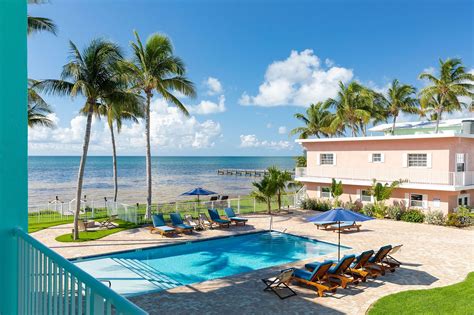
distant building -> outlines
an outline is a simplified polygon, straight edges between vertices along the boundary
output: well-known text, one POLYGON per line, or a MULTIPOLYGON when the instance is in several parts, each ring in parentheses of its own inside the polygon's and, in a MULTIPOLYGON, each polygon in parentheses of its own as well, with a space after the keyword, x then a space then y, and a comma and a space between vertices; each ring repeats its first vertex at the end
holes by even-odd
POLYGON ((389 135, 392 125, 386 124, 371 128, 370 132, 385 132, 383 136, 350 137, 315 139, 301 139, 295 141, 302 145, 307 152, 307 168, 296 168, 296 179, 304 184, 308 196, 314 198, 331 198, 329 190, 332 179, 341 180, 344 186, 344 194, 339 198, 344 201, 359 201, 363 203, 373 202, 368 190, 374 179, 383 183, 401 179, 405 181, 393 193, 387 204, 397 202, 409 207, 427 210, 440 210, 446 213, 451 212, 460 205, 473 206, 474 192, 474 119, 455 119, 440 122, 440 133, 434 134, 435 123, 429 122, 397 123, 395 135, 389 135))

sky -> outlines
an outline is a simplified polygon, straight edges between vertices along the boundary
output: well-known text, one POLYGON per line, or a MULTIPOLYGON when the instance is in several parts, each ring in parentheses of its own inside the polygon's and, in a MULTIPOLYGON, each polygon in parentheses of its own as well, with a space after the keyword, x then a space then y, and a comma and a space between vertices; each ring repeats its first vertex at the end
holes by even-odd
MULTIPOLYGON (((474 69, 474 2, 453 0, 409 1, 334 1, 166 0, 108 0, 70 1, 53 0, 43 5, 28 5, 29 15, 51 18, 59 28, 57 36, 43 32, 28 37, 28 77, 36 79, 59 78, 62 67, 68 60, 70 39, 82 50, 93 38, 104 38, 119 43, 128 58, 134 29, 143 39, 156 32, 168 35, 173 42, 175 54, 183 59, 187 68, 187 76, 195 83, 198 94, 195 99, 180 98, 192 115, 188 119, 158 96, 153 98, 151 120, 152 154, 157 155, 203 156, 278 155, 290 156, 301 154, 301 147, 287 133, 301 124, 294 117, 295 113, 303 112, 311 104, 336 95, 338 82, 355 80, 382 92, 394 78, 422 89, 424 83, 416 78, 423 71, 436 72, 438 60, 453 57, 461 58, 468 69, 474 69)), ((86 118, 77 114, 85 99, 44 96, 56 111, 51 117, 56 123, 55 129, 39 128, 29 130, 29 155, 81 155, 86 118)), ((145 155, 144 124, 126 123, 117 138, 118 155, 145 155)), ((110 133, 103 121, 94 118, 90 155, 111 155, 110 133)), ((416 120, 416 117, 404 117, 400 120, 416 120)))

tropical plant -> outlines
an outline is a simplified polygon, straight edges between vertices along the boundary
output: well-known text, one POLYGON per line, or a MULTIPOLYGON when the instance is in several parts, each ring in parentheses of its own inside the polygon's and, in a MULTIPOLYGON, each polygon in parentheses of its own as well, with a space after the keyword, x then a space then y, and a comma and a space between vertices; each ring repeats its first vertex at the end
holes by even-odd
POLYGON ((419 78, 428 80, 431 84, 420 91, 420 102, 422 109, 426 112, 432 112, 434 120, 436 118, 436 125, 435 132, 439 133, 439 123, 442 118, 443 113, 459 111, 464 107, 468 108, 472 106, 472 100, 474 96, 474 75, 466 71, 466 69, 462 64, 461 59, 454 58, 454 59, 439 60, 439 77, 427 72, 421 73, 419 78), (468 104, 461 101, 460 97, 466 97, 471 100, 468 104))
POLYGON ((444 225, 444 224, 446 220, 445 216, 443 212, 439 210, 431 210, 433 211, 428 211, 425 213, 424 222, 429 224, 440 225, 444 225))
POLYGON ((332 196, 335 200, 334 201, 335 206, 338 207, 339 205, 339 198, 343 193, 343 186, 342 181, 337 182, 334 178, 333 178, 331 183, 330 192, 332 196))
MULTIPOLYGON (((29 35, 38 32, 42 31, 46 31, 56 35, 57 31, 57 27, 54 22, 50 19, 42 17, 35 17, 28 15, 27 18, 27 34, 29 35)), ((46 1, 38 0, 28 0, 28 4, 40 4, 45 2, 46 1)))
POLYGON ((396 125, 396 121, 398 117, 401 113, 405 113, 414 114, 419 112, 419 107, 418 100, 414 97, 413 97, 416 92, 415 87, 405 84, 401 84, 396 78, 392 82, 390 87, 385 95, 381 93, 377 95, 377 101, 384 110, 386 110, 386 117, 392 117, 392 128, 391 132, 394 136, 396 125))
POLYGON ((399 187, 404 181, 402 180, 394 181, 390 184, 386 183, 382 184, 382 183, 376 181, 376 179, 373 179, 373 181, 372 185, 369 190, 370 194, 374 197, 375 202, 383 202, 391 197, 393 190, 399 187))
POLYGON ((296 167, 306 167, 307 165, 307 158, 304 154, 303 156, 299 156, 295 157, 296 163, 296 167))
POLYGON ((331 203, 329 201, 325 200, 319 200, 315 198, 305 198, 301 203, 301 208, 306 210, 321 211, 329 211, 332 207, 331 203))
POLYGON ((74 97, 81 95, 85 98, 85 103, 81 111, 86 115, 86 125, 83 146, 77 180, 76 199, 74 223, 74 240, 79 238, 78 228, 84 173, 91 133, 91 128, 94 109, 99 103, 112 98, 117 102, 120 102, 120 95, 114 95, 118 83, 115 69, 118 61, 122 58, 119 47, 114 43, 100 39, 96 39, 91 41, 87 47, 81 52, 74 43, 70 40, 70 61, 63 66, 63 70, 59 80, 51 79, 42 81, 34 86, 46 93, 60 95, 67 95, 74 97))
POLYGON ((386 208, 386 215, 391 219, 396 220, 400 220, 401 216, 403 213, 403 209, 398 205, 391 205, 386 208))
POLYGON ((187 96, 193 97, 196 95, 194 84, 185 77, 186 70, 183 62, 180 58, 173 55, 173 47, 168 37, 160 34, 152 34, 147 40, 144 47, 137 32, 134 32, 136 42, 131 43, 134 55, 133 60, 129 62, 123 62, 121 66, 123 73, 127 75, 133 83, 133 88, 144 93, 146 99, 145 110, 146 161, 147 185, 147 202, 146 217, 151 218, 152 190, 151 159, 150 126, 150 108, 151 100, 155 91, 162 97, 173 104, 186 116, 190 114, 182 103, 172 92, 177 91, 187 96))
POLYGON ((369 204, 364 205, 361 212, 365 215, 370 217, 374 216, 375 212, 375 208, 374 204, 369 203, 369 204))
POLYGON ((361 130, 364 135, 365 133, 365 127, 376 114, 378 120, 379 118, 380 111, 376 106, 374 102, 375 94, 371 91, 357 82, 353 81, 347 85, 339 81, 339 90, 336 98, 330 98, 324 102, 324 108, 333 108, 335 111, 335 115, 328 127, 329 132, 334 134, 339 133, 344 133, 346 130, 346 126, 350 128, 352 136, 357 136, 361 130))
POLYGON ((276 194, 277 198, 278 210, 281 210, 281 197, 282 193, 284 193, 287 188, 290 188, 294 186, 293 178, 292 177, 291 173, 285 170, 281 170, 275 166, 273 166, 268 168, 268 173, 271 179, 275 184, 277 188, 276 194))
POLYGON ((34 80, 30 79, 28 81, 28 126, 31 128, 37 126, 54 127, 54 122, 47 116, 53 112, 51 108, 44 100, 39 94, 37 90, 38 89, 33 86, 39 82, 34 80))
POLYGON ((256 189, 251 194, 257 201, 266 203, 267 207, 268 214, 271 214, 271 206, 272 198, 277 194, 278 188, 276 181, 267 173, 259 182, 253 182, 253 185, 256 189))
POLYGON ((401 220, 407 222, 422 223, 424 220, 424 215, 420 210, 416 209, 411 209, 404 211, 401 216, 401 220))
POLYGON ((304 126, 295 128, 290 131, 290 135, 294 135, 299 134, 299 139, 306 139, 311 136, 315 136, 320 139, 321 135, 325 137, 333 135, 329 130, 329 126, 334 117, 334 115, 324 106, 322 102, 318 102, 317 104, 312 104, 308 107, 306 111, 306 115, 302 113, 295 114, 295 118, 303 122, 304 126))

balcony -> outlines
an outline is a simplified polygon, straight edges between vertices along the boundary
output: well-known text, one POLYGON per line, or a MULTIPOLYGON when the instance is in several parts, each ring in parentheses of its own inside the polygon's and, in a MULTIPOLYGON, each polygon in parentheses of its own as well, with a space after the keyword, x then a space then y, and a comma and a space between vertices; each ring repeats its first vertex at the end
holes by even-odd
POLYGON ((401 179, 406 180, 406 184, 438 185, 447 186, 467 186, 474 185, 474 171, 458 172, 438 171, 434 171, 430 169, 413 169, 409 168, 397 169, 382 169, 360 168, 319 167, 310 167, 308 168, 296 168, 295 173, 295 178, 300 181, 316 181, 329 178, 335 178, 339 180, 362 181, 371 181, 375 178, 377 181, 386 182, 390 182, 401 179))

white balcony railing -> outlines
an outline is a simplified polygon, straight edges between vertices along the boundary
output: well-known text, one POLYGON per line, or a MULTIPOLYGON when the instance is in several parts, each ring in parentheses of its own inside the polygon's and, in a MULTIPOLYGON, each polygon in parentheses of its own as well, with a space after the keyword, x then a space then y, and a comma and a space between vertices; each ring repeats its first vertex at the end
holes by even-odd
POLYGON ((474 185, 474 171, 458 172, 436 171, 429 169, 413 169, 409 168, 397 169, 381 169, 359 168, 320 167, 312 167, 308 168, 296 168, 295 175, 296 178, 306 177, 309 178, 334 178, 342 180, 371 180, 375 178, 377 181, 390 182, 401 179, 407 181, 407 183, 420 184, 446 185, 455 186, 465 186, 474 185))

